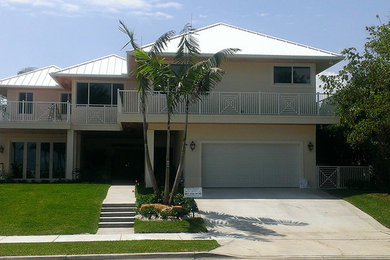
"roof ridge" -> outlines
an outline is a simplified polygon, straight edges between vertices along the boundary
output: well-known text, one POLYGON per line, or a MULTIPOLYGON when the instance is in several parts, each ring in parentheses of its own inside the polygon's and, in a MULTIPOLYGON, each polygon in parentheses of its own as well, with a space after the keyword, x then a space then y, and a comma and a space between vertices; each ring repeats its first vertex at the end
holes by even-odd
POLYGON ((6 78, 0 79, 0 82, 7 80, 8 80, 18 77, 25 76, 32 73, 37 73, 35 72, 41 71, 45 69, 51 68, 53 67, 59 70, 61 70, 61 68, 55 65, 50 65, 40 68, 38 68, 34 70, 19 74, 12 76, 6 78))
POLYGON ((122 59, 124 61, 126 61, 126 59, 116 54, 110 54, 108 55, 94 59, 87 61, 74 65, 67 67, 55 72, 49 74, 53 74, 53 75, 57 74, 61 74, 62 71, 73 69, 73 68, 85 65, 89 63, 96 62, 100 60, 102 60, 110 57, 114 57, 122 59))
MULTIPOLYGON (((197 32, 200 31, 223 24, 224 23, 220 22, 218 23, 217 23, 205 26, 194 30, 193 32, 197 32)), ((153 45, 155 42, 156 41, 140 46, 141 49, 146 48, 153 45)), ((172 40, 180 37, 184 34, 186 33, 181 33, 179 34, 174 36, 169 39, 170 40, 172 40)), ((132 49, 127 52, 130 52, 134 50, 135 49, 132 49)))

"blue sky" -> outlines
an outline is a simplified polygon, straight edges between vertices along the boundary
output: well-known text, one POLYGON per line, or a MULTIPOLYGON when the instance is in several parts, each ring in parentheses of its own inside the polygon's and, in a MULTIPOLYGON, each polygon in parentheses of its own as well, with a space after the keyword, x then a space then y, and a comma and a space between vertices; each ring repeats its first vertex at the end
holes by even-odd
MULTIPOLYGON (((0 0, 0 78, 15 75, 20 69, 31 66, 40 67, 54 64, 60 67, 65 67, 113 53, 124 56, 125 51, 120 49, 128 38, 118 30, 119 19, 123 20, 136 34, 137 40, 145 44, 153 41, 163 33, 169 30, 180 31, 184 24, 192 20, 194 27, 198 28, 218 22, 224 22, 274 36, 338 53, 345 48, 354 46, 361 49, 367 36, 365 26, 380 23, 375 17, 378 13, 384 23, 390 19, 390 0, 353 1, 341 0, 318 1, 312 0, 267 1, 253 0, 197 0, 187 1, 171 0, 167 1, 157 0, 0 0)), ((337 71, 342 66, 336 65, 329 71, 337 71)))

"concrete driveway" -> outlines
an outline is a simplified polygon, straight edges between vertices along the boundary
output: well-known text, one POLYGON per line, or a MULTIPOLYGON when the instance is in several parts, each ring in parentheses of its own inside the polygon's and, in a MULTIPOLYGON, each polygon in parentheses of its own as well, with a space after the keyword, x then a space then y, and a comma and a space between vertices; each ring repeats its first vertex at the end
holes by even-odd
POLYGON ((203 198, 196 200, 201 213, 212 236, 216 238, 222 246, 214 252, 244 258, 264 256, 271 257, 315 257, 319 256, 336 257, 390 257, 390 230, 380 224, 368 215, 346 202, 333 197, 322 191, 306 189, 236 188, 203 189, 203 198))

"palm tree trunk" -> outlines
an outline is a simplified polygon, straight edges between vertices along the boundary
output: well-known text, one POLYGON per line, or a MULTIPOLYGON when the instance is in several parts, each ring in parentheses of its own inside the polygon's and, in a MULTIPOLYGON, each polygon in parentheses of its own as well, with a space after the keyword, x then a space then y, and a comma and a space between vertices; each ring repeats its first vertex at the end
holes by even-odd
POLYGON ((146 111, 145 97, 145 93, 142 93, 141 102, 141 110, 143 118, 143 127, 144 147, 144 153, 147 169, 148 174, 153 188, 155 194, 159 194, 159 190, 155 177, 153 169, 151 162, 148 144, 147 134, 146 111))
POLYGON ((173 202, 173 200, 174 196, 177 192, 179 184, 182 174, 184 167, 185 160, 186 146, 187 135, 188 123, 189 106, 189 102, 188 97, 186 97, 185 118, 184 134, 183 135, 182 148, 181 152, 179 165, 176 174, 169 201, 170 206, 173 202))
POLYGON ((169 201, 169 186, 170 168, 170 113, 168 108, 167 130, 167 134, 166 151, 166 162, 165 179, 164 194, 163 203, 167 205, 169 201))

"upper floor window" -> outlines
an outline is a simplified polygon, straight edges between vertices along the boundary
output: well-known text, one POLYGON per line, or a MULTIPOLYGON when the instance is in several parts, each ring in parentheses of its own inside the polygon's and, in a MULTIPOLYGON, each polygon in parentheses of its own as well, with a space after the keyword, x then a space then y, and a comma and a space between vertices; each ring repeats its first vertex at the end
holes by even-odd
POLYGON ((77 83, 77 104, 100 105, 117 105, 117 93, 118 89, 123 90, 125 85, 118 83, 77 83))
POLYGON ((22 92, 20 93, 19 94, 19 101, 26 101, 23 103, 19 103, 19 113, 32 114, 33 106, 32 102, 33 100, 33 93, 29 92, 22 92))
POLYGON ((280 83, 299 84, 310 84, 310 67, 288 66, 275 66, 274 69, 274 83, 280 83))

